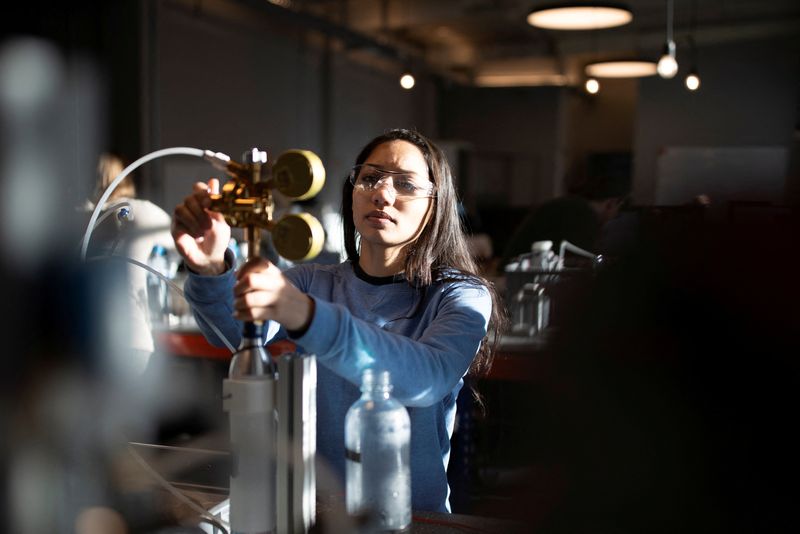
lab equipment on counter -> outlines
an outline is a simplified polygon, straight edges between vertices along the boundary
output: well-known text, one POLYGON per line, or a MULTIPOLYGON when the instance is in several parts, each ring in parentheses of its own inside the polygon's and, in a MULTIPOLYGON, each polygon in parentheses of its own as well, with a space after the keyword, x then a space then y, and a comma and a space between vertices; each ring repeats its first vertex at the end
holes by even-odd
POLYGON ((349 514, 367 516, 367 531, 399 531, 411 525, 410 420, 406 408, 390 395, 392 388, 389 371, 376 372, 367 368, 363 373, 361 387, 362 395, 350 408, 345 419, 346 489, 347 510, 349 514))
MULTIPOLYGON (((309 532, 316 522, 316 396, 317 370, 316 357, 295 353, 288 353, 277 357, 277 375, 254 382, 251 377, 225 381, 223 396, 224 407, 236 421, 236 431, 232 419, 231 434, 232 456, 235 467, 232 474, 229 497, 208 511, 211 515, 230 527, 232 533, 254 531, 244 529, 252 523, 262 525, 275 523, 275 528, 268 531, 283 534, 297 534, 309 532), (254 397, 265 393, 266 389, 273 389, 277 408, 270 413, 280 416, 272 420, 271 427, 277 436, 273 443, 269 435, 263 432, 265 422, 270 427, 269 418, 263 416, 268 403, 252 402, 233 405, 234 399, 244 399, 246 394, 228 395, 230 388, 249 388, 254 397), (274 469, 274 485, 259 485, 259 481, 248 474, 240 473, 237 454, 241 450, 234 444, 238 440, 247 444, 246 453, 258 455, 247 463, 260 465, 259 479, 273 480, 269 470, 274 469), (266 441, 268 446, 275 445, 275 451, 258 450, 257 445, 266 441), (241 423, 247 422, 248 414, 254 416, 252 428, 242 427, 241 423), (257 486, 252 494, 246 493, 250 484, 257 486)), ((261 367, 273 369, 261 353, 257 330, 243 345, 250 355, 236 365, 246 366, 245 360, 262 362, 261 367)), ((213 534, 221 533, 214 526, 203 524, 200 529, 213 534)))
POLYGON ((316 357, 294 353, 287 353, 278 358, 278 373, 280 377, 277 392, 277 411, 279 415, 277 442, 277 483, 280 490, 277 494, 277 532, 283 534, 307 533, 316 522, 316 472, 315 467, 316 445, 316 425, 317 421, 316 404, 317 370, 316 357))
MULTIPOLYGON (((281 381, 277 369, 263 348, 263 323, 247 322, 244 326, 242 345, 234 355, 227 378, 223 383, 223 399, 230 416, 231 445, 234 459, 230 481, 230 519, 233 532, 244 534, 257 534, 276 531, 282 533, 305 532, 312 526, 315 494, 313 468, 315 432, 294 433, 306 424, 316 426, 315 410, 304 410, 294 404, 305 401, 292 393, 296 381, 305 380, 292 372, 281 381), (303 421, 297 426, 292 418, 313 416, 313 421, 303 421)), ((276 189, 290 198, 305 199, 313 197, 324 186, 325 172, 319 157, 309 151, 291 150, 280 156, 269 174, 266 151, 254 148, 244 154, 244 163, 214 161, 215 165, 233 178, 223 185, 221 193, 212 192, 210 209, 221 213, 229 225, 243 228, 248 260, 259 258, 260 229, 268 229, 272 234, 273 244, 280 255, 294 261, 314 258, 322 249, 325 233, 320 223, 310 214, 289 214, 277 221, 273 220, 274 204, 271 190, 276 189)), ((299 373, 315 374, 310 367, 299 364, 299 373)), ((290 364, 285 371, 295 370, 290 364)))
POLYGON ((229 414, 231 455, 230 494, 230 520, 232 532, 253 534, 276 531, 276 437, 277 415, 275 408, 277 369, 264 347, 263 326, 259 323, 247 322, 244 327, 241 343, 230 364, 229 377, 223 381, 223 409, 229 414))
POLYGON ((271 232, 273 244, 279 255, 292 261, 300 261, 314 258, 322 249, 324 241, 324 229, 316 218, 306 213, 287 214, 277 220, 273 219, 274 205, 272 190, 277 190, 289 198, 300 200, 312 198, 321 190, 325 180, 325 171, 319 158, 308 150, 289 150, 279 157, 270 172, 266 165, 267 152, 254 148, 244 154, 244 164, 229 160, 225 162, 214 160, 213 165, 232 177, 222 188, 221 193, 211 193, 211 210, 221 213, 230 226, 243 228, 248 258, 259 258, 260 230, 265 229, 271 232))
POLYGON ((533 337, 537 334, 542 332, 549 326, 550 298, 543 283, 528 283, 524 284, 515 294, 512 306, 512 334, 533 337))
POLYGON ((550 292, 551 286, 557 282, 557 274, 562 270, 563 264, 560 257, 553 252, 553 241, 535 241, 531 247, 531 252, 521 255, 506 267, 509 306, 512 318, 511 331, 512 335, 531 337, 543 334, 549 326, 551 303, 550 292))
POLYGON ((543 335, 554 326, 556 312, 561 313, 558 307, 561 301, 559 296, 575 280, 592 274, 603 262, 603 257, 580 248, 567 241, 561 241, 559 248, 559 254, 554 253, 552 240, 534 242, 531 247, 531 252, 520 255, 505 267, 506 285, 506 300, 512 317, 511 334, 531 338, 543 335), (567 253, 573 254, 567 263, 567 253))

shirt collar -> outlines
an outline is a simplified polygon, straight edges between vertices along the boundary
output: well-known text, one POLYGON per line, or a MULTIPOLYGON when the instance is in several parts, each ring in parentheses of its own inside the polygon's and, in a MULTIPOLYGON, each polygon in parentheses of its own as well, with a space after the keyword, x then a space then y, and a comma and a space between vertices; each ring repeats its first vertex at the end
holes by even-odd
POLYGON ((367 274, 360 266, 356 260, 351 262, 356 277, 372 285, 383 285, 402 282, 406 281, 404 273, 399 273, 394 275, 382 276, 378 277, 367 274))

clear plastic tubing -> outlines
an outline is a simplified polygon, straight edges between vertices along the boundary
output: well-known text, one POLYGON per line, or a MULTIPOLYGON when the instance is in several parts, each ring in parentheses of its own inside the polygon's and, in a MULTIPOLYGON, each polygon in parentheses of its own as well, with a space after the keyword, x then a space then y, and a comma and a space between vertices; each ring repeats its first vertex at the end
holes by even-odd
MULTIPOLYGON (((121 256, 101 256, 91 258, 87 261, 91 262, 103 260, 113 260, 124 261, 137 266, 160 278, 174 291, 178 294, 183 297, 184 293, 181 288, 168 278, 150 266, 140 262, 132 258, 121 256)), ((195 310, 206 322, 212 330, 231 352, 235 353, 236 349, 230 341, 225 336, 213 322, 208 319, 201 311, 195 310)))
POLYGON ((204 150, 187 147, 174 147, 156 151, 142 157, 129 165, 113 180, 97 203, 91 217, 84 235, 81 248, 81 258, 85 262, 90 239, 100 213, 103 207, 112 193, 123 179, 134 170, 143 164, 160 157, 171 155, 186 155, 199 157, 203 157, 206 153, 204 150))

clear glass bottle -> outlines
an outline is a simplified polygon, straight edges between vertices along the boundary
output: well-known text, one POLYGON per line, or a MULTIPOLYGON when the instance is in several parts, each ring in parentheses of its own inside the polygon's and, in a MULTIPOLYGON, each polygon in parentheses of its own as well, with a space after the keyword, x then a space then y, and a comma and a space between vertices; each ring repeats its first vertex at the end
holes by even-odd
MULTIPOLYGON (((152 273, 147 273, 147 294, 151 323, 156 324, 161 324, 166 322, 168 312, 167 303, 167 292, 168 290, 166 282, 152 273)), ((155 270, 165 276, 169 276, 169 261, 165 247, 159 244, 154 245, 148 258, 148 265, 155 270)))
POLYGON ((391 396, 392 385, 388 371, 377 372, 367 368, 363 373, 361 386, 362 396, 350 407, 345 420, 346 477, 346 497, 348 514, 368 516, 368 531, 401 531, 411 526, 410 428, 410 420, 406 408, 391 396))

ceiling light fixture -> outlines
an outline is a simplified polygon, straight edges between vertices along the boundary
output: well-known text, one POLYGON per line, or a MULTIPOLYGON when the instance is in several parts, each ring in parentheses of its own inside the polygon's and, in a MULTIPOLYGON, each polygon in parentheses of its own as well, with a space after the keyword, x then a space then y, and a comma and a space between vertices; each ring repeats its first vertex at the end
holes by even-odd
POLYGON ((651 61, 635 60, 619 60, 615 61, 605 61, 587 64, 585 68, 585 74, 590 77, 601 78, 631 78, 651 76, 657 74, 657 68, 655 63, 651 61))
MULTIPOLYGON (((584 88, 588 94, 593 95, 597 94, 600 90, 600 86, 599 82, 596 78, 592 77, 588 77, 584 84, 584 88)), ((592 38, 593 50, 596 58, 598 53, 597 34, 598 32, 594 31, 593 30, 592 34, 592 38)))
POLYGON ((475 85, 479 87, 523 87, 546 86, 563 86, 567 85, 568 81, 564 75, 560 74, 547 73, 543 74, 531 73, 509 73, 505 74, 501 73, 478 74, 474 80, 475 85))
POLYGON ((658 74, 663 78, 668 79, 672 78, 677 74, 678 68, 678 64, 676 60, 676 48, 672 33, 673 25, 673 0, 666 0, 667 10, 667 28, 666 41, 664 47, 663 53, 658 63, 658 74))
POLYGON ((685 85, 690 91, 694 91, 698 89, 700 85, 700 79, 696 72, 692 71, 688 75, 685 80, 685 85))
POLYGON ((696 50, 693 38, 690 36, 689 40, 690 46, 691 67, 689 73, 685 79, 685 85, 689 91, 696 91, 700 86, 700 79, 698 74, 696 56, 696 50))
POLYGON ((685 79, 685 85, 689 91, 696 91, 700 86, 700 80, 697 69, 697 49, 694 39, 694 35, 696 23, 696 0, 693 0, 692 5, 692 10, 691 31, 689 37, 690 63, 691 67, 689 73, 685 79))
POLYGON ((631 10, 623 4, 611 3, 583 2, 561 2, 541 6, 532 10, 527 17, 527 22, 532 26, 546 29, 563 30, 588 30, 608 28, 620 26, 630 23, 633 18, 631 10))
POLYGON ((413 88, 415 84, 415 80, 414 75, 407 71, 402 74, 400 80, 400 84, 403 89, 409 90, 413 88))

